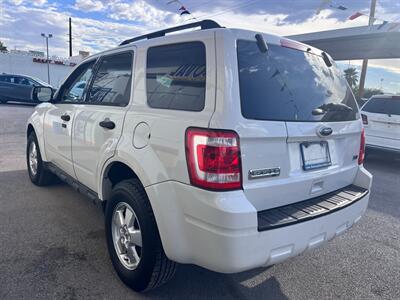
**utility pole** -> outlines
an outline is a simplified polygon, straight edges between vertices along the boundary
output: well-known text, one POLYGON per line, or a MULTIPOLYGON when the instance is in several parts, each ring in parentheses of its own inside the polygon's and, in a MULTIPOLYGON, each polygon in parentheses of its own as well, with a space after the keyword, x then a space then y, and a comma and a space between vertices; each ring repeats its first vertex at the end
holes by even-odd
POLYGON ((72 24, 71 17, 69 17, 69 56, 72 57, 72 24))
MULTIPOLYGON (((366 75, 368 64, 368 59, 363 59, 362 67, 361 71, 359 89, 359 98, 362 98, 364 93, 364 88, 366 75)), ((370 10, 369 21, 368 25, 371 26, 373 25, 375 18, 374 19, 375 16, 376 0, 371 0, 371 5, 370 10)))
POLYGON ((49 38, 51 38, 54 36, 51 34, 46 35, 45 33, 41 33, 41 36, 45 38, 46 42, 47 59, 47 65, 48 81, 49 85, 50 83, 50 69, 49 52, 49 46, 48 42, 49 38))

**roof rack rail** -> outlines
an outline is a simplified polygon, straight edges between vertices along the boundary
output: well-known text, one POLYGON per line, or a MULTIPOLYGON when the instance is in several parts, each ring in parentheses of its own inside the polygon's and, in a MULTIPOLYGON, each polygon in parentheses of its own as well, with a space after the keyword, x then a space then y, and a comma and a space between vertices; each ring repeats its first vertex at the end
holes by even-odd
POLYGON ((123 41, 120 45, 120 46, 129 44, 130 43, 140 40, 146 39, 150 39, 164 36, 168 33, 175 32, 183 30, 192 28, 201 27, 201 30, 217 28, 223 28, 219 24, 212 20, 202 20, 204 21, 200 21, 192 23, 174 27, 168 28, 167 29, 154 32, 136 37, 123 41))

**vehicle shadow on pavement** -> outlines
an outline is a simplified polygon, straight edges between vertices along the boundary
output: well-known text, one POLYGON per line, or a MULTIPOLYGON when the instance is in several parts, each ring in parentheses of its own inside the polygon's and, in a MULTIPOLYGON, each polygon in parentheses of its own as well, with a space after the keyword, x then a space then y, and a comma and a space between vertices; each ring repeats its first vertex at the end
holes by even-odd
POLYGON ((266 272, 270 267, 266 268, 260 268, 253 270, 236 274, 229 275, 212 272, 202 268, 192 265, 180 265, 174 279, 169 283, 154 291, 145 294, 148 298, 157 297, 164 297, 178 299, 208 299, 212 298, 221 299, 265 299, 267 294, 268 299, 289 299, 282 291, 280 282, 273 276, 266 272))
POLYGON ((156 290, 143 294, 138 294, 126 287, 118 278, 109 260, 105 241, 102 212, 96 208, 90 201, 63 183, 43 188, 36 187, 30 182, 26 170, 0 172, 0 236, 0 252, 3 256, 0 260, 0 298, 9 300, 12 294, 16 298, 29 294, 34 299, 55 295, 69 299, 88 296, 94 296, 106 299, 115 298, 152 299, 160 298, 183 299, 262 299, 267 295, 273 299, 288 299, 282 291, 280 283, 266 268, 259 268, 251 271, 230 275, 217 273, 192 265, 180 265, 176 275, 170 282, 156 290), (31 230, 23 230, 18 237, 14 234, 15 230, 22 222, 22 227, 31 230), (18 263, 13 266, 8 263, 18 257, 18 263))
POLYGON ((370 201, 368 208, 381 213, 400 219, 400 199, 396 195, 400 189, 400 154, 394 154, 385 152, 375 151, 369 153, 365 163, 365 168, 373 170, 374 179, 372 184, 370 201), (383 206, 382 199, 385 199, 383 206))

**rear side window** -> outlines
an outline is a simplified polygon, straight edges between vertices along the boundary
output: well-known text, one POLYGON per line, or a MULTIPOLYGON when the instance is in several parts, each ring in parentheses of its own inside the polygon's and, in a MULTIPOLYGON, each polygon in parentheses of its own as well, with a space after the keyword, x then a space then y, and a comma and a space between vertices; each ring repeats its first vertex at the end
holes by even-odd
POLYGON ((10 83, 14 81, 11 81, 11 77, 9 76, 3 76, 1 81, 10 83))
POLYGON ((89 94, 88 102, 94 104, 100 104, 120 106, 125 106, 129 103, 131 91, 132 67, 133 56, 131 52, 117 54, 103 57, 100 62, 99 66, 93 81, 89 94))
POLYGON ((374 113, 400 115, 400 96, 398 97, 386 98, 374 97, 369 100, 365 105, 362 110, 367 112, 374 113))
POLYGON ((352 93, 340 71, 334 64, 330 67, 326 65, 322 57, 318 55, 294 49, 270 44, 267 52, 262 54, 255 41, 238 40, 237 46, 241 107, 243 116, 249 119, 283 121, 319 122, 348 121, 357 119, 358 107, 352 93))
POLYGON ((155 108, 180 110, 197 111, 203 110, 205 103, 206 69, 206 52, 204 44, 200 42, 190 42, 149 48, 147 55, 147 68, 146 75, 147 101, 149 106, 155 108))

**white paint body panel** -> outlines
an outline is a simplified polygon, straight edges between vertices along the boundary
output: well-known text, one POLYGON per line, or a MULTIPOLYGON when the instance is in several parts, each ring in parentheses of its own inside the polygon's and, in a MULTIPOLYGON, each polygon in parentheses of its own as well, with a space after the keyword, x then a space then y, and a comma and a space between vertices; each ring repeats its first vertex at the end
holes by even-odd
MULTIPOLYGON (((89 105, 78 105, 60 108, 53 104, 40 104, 29 121, 37 133, 44 160, 53 162, 98 194, 100 200, 107 200, 103 180, 110 165, 115 162, 124 163, 134 171, 146 189, 156 220, 165 252, 170 259, 183 263, 193 263, 215 271, 230 273, 275 263, 316 246, 348 228, 361 217, 368 204, 368 197, 340 211, 302 223, 264 232, 257 232, 257 211, 304 200, 353 184, 370 189, 372 177, 352 156, 358 155, 360 141, 361 121, 330 124, 334 132, 327 140, 331 148, 332 166, 306 173, 300 168, 299 142, 319 139, 314 131, 321 123, 314 124, 247 120, 241 115, 236 52, 236 39, 240 37, 254 38, 255 32, 223 29, 190 32, 137 42, 133 45, 123 46, 111 52, 134 50, 135 62, 133 71, 131 101, 126 108, 89 105), (150 108, 147 104, 146 87, 146 56, 148 47, 189 41, 201 41, 205 44, 207 72, 205 106, 201 112, 193 112, 150 108), (190 126, 234 130, 239 134, 242 156, 243 190, 227 192, 211 192, 191 186, 188 174, 185 151, 185 131, 190 126), (250 181, 247 176, 249 169, 279 167, 282 173, 277 177, 250 181), (72 113, 72 127, 68 124, 66 131, 56 131, 52 126, 66 110, 72 113), (97 125, 106 117, 112 119, 117 125, 117 131, 108 132, 97 125)), ((279 43, 279 36, 264 35, 268 43, 279 43)))
POLYGON ((368 124, 364 125, 366 137, 366 142, 367 146, 386 149, 389 150, 400 151, 400 115, 393 115, 389 116, 384 114, 372 113, 363 111, 362 113, 367 116, 368 120, 368 124))
POLYGON ((72 133, 72 153, 74 170, 78 180, 92 190, 97 192, 98 175, 105 162, 114 155, 119 140, 121 136, 126 112, 126 107, 114 107, 95 105, 75 105, 75 114, 72 133), (111 130, 99 126, 100 122, 107 118, 116 124, 115 128, 111 130))
POLYGON ((44 140, 45 148, 44 148, 46 155, 47 161, 54 163, 57 166, 65 171, 66 173, 75 178, 75 175, 72 160, 71 144, 72 128, 74 120, 75 111, 73 105, 69 104, 55 104, 50 106, 45 115, 44 122, 44 140), (70 116, 70 121, 63 121, 60 117, 65 114, 70 116))
MULTIPOLYGON (((262 232, 257 232, 257 210, 249 201, 243 191, 217 193, 201 190, 185 184, 171 181, 147 187, 146 191, 150 199, 157 222, 165 253, 170 259, 182 263, 193 263, 214 271, 225 273, 235 273, 263 266, 275 264, 301 253, 306 250, 319 246, 348 229, 362 217, 368 205, 369 194, 354 204, 331 214, 305 222, 262 232), (252 255, 243 255, 250 252, 252 255)), ((354 179, 354 184, 370 189, 372 175, 360 167, 354 179)))

